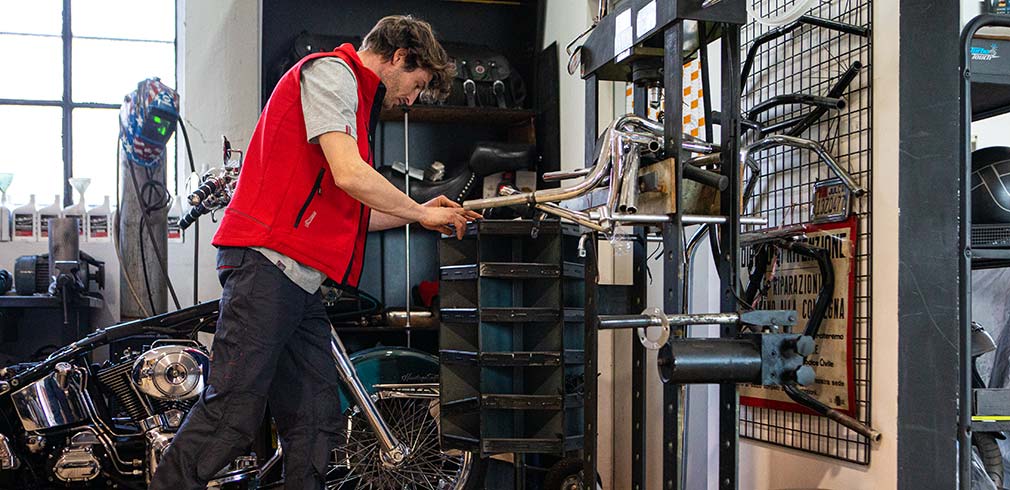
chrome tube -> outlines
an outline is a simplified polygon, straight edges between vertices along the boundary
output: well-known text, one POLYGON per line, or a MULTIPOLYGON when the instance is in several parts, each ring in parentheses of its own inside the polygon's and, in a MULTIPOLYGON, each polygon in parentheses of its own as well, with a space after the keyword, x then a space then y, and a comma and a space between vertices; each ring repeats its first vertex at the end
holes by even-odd
POLYGON ((567 171, 563 171, 547 172, 542 175, 542 178, 545 182, 558 181, 584 177, 592 171, 591 167, 587 168, 584 168, 567 171))
POLYGON ((339 376, 353 396, 355 402, 378 440, 381 459, 386 466, 394 466, 405 461, 409 453, 409 448, 397 440, 379 413, 368 392, 360 380, 345 348, 336 332, 331 327, 331 353, 334 359, 339 376))
POLYGON ((617 211, 620 189, 625 171, 626 155, 637 151, 637 144, 633 143, 626 143, 615 134, 611 143, 612 153, 610 171, 610 185, 607 190, 606 208, 612 212, 617 211))
MULTIPOLYGON (((533 206, 538 210, 575 222, 581 225, 599 232, 606 232, 608 229, 590 218, 588 214, 583 212, 567 209, 553 203, 544 203, 533 206)), ((512 187, 503 187, 499 192, 504 195, 514 195, 521 192, 512 187)))
MULTIPOLYGON (((719 324, 723 325, 736 324, 740 321, 740 313, 726 313, 688 314, 666 314, 666 322, 671 326, 681 326, 696 325, 719 324)), ((663 319, 655 316, 647 315, 600 315, 599 329, 608 329, 637 328, 657 327, 663 325, 663 319)))
POLYGON ((617 206, 618 212, 633 214, 637 212, 637 202, 639 194, 638 177, 641 157, 637 147, 633 145, 632 150, 628 156, 627 161, 619 187, 617 206))
POLYGON ((786 146, 814 151, 856 197, 866 194, 866 189, 858 185, 849 173, 838 164, 826 151, 821 144, 815 141, 801 138, 783 135, 772 135, 744 147, 740 151, 740 161, 747 162, 751 154, 769 148, 781 146, 786 146))
MULTIPOLYGON (((629 224, 661 224, 671 221, 670 215, 662 215, 624 214, 606 214, 599 211, 591 211, 588 213, 589 219, 596 220, 608 220, 616 223, 629 224)), ((682 215, 682 222, 684 225, 705 224, 724 224, 727 218, 723 216, 699 215, 682 215)), ((755 217, 740 217, 740 223, 747 225, 767 225, 767 218, 755 217)))

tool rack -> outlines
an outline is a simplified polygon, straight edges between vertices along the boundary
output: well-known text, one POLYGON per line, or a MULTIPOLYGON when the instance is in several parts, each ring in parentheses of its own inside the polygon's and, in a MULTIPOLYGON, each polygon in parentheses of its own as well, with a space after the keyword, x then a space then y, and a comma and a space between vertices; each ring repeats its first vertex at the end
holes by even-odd
POLYGON ((959 410, 958 419, 959 489, 971 490, 971 431, 992 432, 1010 431, 1010 421, 980 421, 974 419, 981 399, 987 397, 999 397, 1000 389, 973 390, 972 382, 971 334, 972 330, 971 277, 973 269, 1010 267, 1010 226, 973 226, 971 220, 972 161, 971 137, 973 122, 1010 112, 1010 83, 1006 72, 994 73, 973 61, 972 50, 976 32, 985 27, 997 27, 1010 28, 1010 17, 1001 15, 981 15, 971 20, 962 31, 960 39, 960 99, 961 103, 959 148, 960 157, 959 246, 959 352, 959 399, 972 410, 959 410))
MULTIPOLYGON (((665 155, 675 156, 674 192, 678 211, 683 209, 683 164, 691 156, 682 147, 682 117, 684 20, 698 20, 700 32, 721 32, 721 123, 722 173, 729 181, 728 189, 721 194, 721 210, 727 219, 718 236, 724 256, 716 258, 721 284, 721 311, 736 311, 740 214, 738 198, 740 194, 739 154, 740 120, 740 29, 747 19, 743 0, 629 0, 619 9, 602 17, 581 48, 582 76, 586 83, 585 156, 587 168, 593 164, 597 135, 599 81, 630 81, 632 63, 650 58, 662 57, 662 88, 664 92, 665 155)), ((663 434, 662 489, 681 488, 681 478, 678 474, 679 435, 678 424, 680 385, 663 384, 662 421, 646 420, 647 378, 644 346, 635 341, 632 363, 632 490, 646 490, 646 431, 661 429, 663 434)), ((586 357, 584 471, 584 488, 596 488, 597 372, 599 314, 615 306, 613 298, 621 295, 597 295, 596 240, 589 240, 586 259, 585 346, 586 357)), ((682 265, 685 236, 681 213, 670 214, 670 221, 662 225, 663 309, 667 314, 683 312, 684 273, 682 265)), ((738 489, 738 397, 736 384, 726 383, 720 386, 719 419, 719 489, 738 489)), ((626 311, 609 313, 640 313, 644 307, 646 258, 644 230, 640 228, 634 254, 634 285, 624 298, 626 311)), ((633 95, 635 114, 646 115, 647 87, 635 86, 633 95)), ((737 325, 724 325, 721 331, 722 337, 736 337, 737 325)), ((702 56, 702 71, 707 72, 706 56, 702 56)), ((711 139, 712 132, 709 121, 706 134, 711 139)))

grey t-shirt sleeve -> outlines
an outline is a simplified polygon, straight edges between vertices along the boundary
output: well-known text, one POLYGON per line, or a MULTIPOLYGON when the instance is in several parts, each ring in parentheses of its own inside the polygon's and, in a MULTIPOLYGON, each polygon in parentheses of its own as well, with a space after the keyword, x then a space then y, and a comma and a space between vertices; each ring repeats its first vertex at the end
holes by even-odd
POLYGON ((337 131, 346 133, 356 140, 356 114, 358 102, 356 80, 350 69, 344 61, 335 57, 325 57, 308 62, 301 69, 301 101, 309 143, 317 144, 319 136, 325 133, 337 131))

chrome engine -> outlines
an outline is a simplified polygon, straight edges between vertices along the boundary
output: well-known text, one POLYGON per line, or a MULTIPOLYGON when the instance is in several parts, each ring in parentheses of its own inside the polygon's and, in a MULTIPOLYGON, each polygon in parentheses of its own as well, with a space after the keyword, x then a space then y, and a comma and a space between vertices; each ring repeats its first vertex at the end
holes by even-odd
POLYGON ((155 399, 169 401, 186 400, 197 397, 204 389, 204 374, 209 370, 209 357, 200 348, 178 345, 168 345, 151 349, 140 355, 134 363, 131 378, 135 386, 143 393, 155 399))
POLYGON ((53 472, 58 479, 64 482, 80 482, 92 480, 100 474, 102 467, 101 463, 93 450, 93 446, 100 446, 101 442, 93 431, 83 430, 72 435, 69 443, 63 450, 59 458, 53 466, 53 472))
POLYGON ((209 368, 209 357, 199 344, 186 341, 174 341, 170 343, 158 343, 143 352, 127 351, 113 361, 89 369, 81 365, 62 362, 54 366, 49 374, 14 391, 10 395, 13 407, 24 430, 20 451, 15 448, 13 435, 0 434, 0 470, 14 469, 29 460, 48 468, 50 481, 77 484, 94 480, 104 474, 117 474, 131 478, 150 478, 189 410, 204 388, 204 380, 209 368))

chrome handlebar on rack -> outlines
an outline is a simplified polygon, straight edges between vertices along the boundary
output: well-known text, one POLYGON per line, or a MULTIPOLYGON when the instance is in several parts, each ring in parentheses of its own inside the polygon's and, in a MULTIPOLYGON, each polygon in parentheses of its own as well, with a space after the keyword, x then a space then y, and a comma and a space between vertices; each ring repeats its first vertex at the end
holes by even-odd
POLYGON ((752 154, 765 149, 782 146, 804 149, 815 152, 851 192, 856 198, 867 193, 866 189, 855 182, 851 174, 840 166, 826 151, 820 143, 807 139, 784 135, 772 135, 764 138, 744 147, 740 151, 740 162, 747 162, 752 154))

